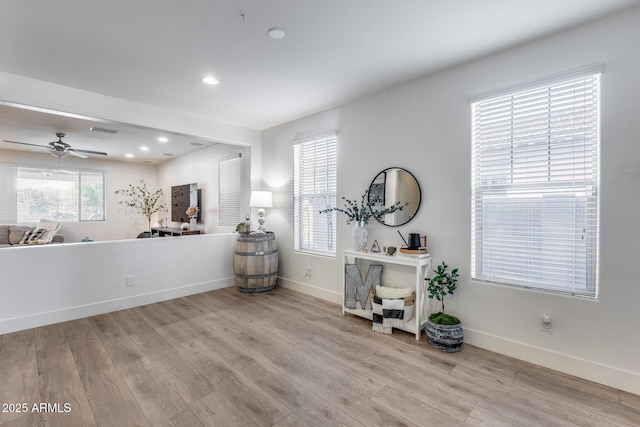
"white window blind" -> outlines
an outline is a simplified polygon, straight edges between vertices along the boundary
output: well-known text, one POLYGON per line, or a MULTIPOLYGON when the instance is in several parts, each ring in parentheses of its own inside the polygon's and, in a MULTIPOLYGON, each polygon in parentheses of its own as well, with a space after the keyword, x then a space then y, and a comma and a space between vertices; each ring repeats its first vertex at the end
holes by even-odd
POLYGON ((17 203, 16 180, 16 165, 0 164, 0 222, 7 223, 13 223, 17 222, 17 203))
POLYGON ((223 159, 219 161, 219 226, 235 227, 243 218, 240 213, 241 179, 241 157, 239 153, 230 158, 223 159))
POLYGON ((335 256, 336 250, 336 217, 335 212, 328 214, 318 214, 321 210, 336 206, 337 182, 337 139, 334 131, 326 134, 295 141, 294 152, 294 245, 295 251, 308 252, 322 255, 335 256))
POLYGON ((489 98, 472 103, 472 276, 477 279, 592 297, 596 297, 597 232, 597 161, 599 141, 599 73, 583 76, 574 76, 540 86, 489 98))
POLYGON ((11 222, 37 222, 41 219, 48 219, 62 221, 95 221, 104 220, 104 196, 105 176, 104 172, 79 170, 45 169, 41 168, 7 164, 0 164, 0 176, 1 180, 0 189, 0 221, 11 222))

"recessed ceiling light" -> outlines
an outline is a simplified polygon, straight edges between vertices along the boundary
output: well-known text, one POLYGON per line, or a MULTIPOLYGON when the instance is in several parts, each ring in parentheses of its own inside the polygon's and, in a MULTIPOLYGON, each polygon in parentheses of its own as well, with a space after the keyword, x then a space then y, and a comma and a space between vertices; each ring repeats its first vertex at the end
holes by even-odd
POLYGON ((211 75, 207 75, 207 76, 202 77, 202 81, 207 84, 210 85, 215 85, 219 83, 219 82, 215 77, 211 75))
POLYGON ((169 141, 169 139, 167 137, 163 136, 160 137, 159 136, 157 140, 162 143, 165 143, 169 141))
POLYGON ((277 40, 282 39, 285 35, 285 34, 284 30, 278 27, 273 27, 267 30, 267 35, 272 39, 277 40))
POLYGON ((125 157, 128 158, 132 158, 134 157, 133 154, 129 153, 125 154, 125 157))
POLYGON ((142 151, 148 151, 149 149, 149 147, 145 146, 140 146, 139 150, 140 149, 142 151))

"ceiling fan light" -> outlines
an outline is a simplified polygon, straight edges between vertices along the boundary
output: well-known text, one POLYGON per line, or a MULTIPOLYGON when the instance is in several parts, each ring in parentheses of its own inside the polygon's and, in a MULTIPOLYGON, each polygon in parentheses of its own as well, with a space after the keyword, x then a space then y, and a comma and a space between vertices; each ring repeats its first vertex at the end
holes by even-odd
POLYGON ((69 156, 70 152, 66 151, 50 150, 50 154, 58 158, 63 158, 69 156))

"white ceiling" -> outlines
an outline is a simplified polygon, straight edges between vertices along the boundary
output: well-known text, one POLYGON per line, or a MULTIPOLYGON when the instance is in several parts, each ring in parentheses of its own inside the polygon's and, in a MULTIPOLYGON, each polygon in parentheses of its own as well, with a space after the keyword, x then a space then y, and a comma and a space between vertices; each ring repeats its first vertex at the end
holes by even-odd
MULTIPOLYGON (((575 26, 638 6, 640 0, 314 0, 108 0, 3 0, 0 4, 0 70, 36 79, 124 99, 186 112, 218 121, 260 130, 339 105, 373 92, 408 81, 575 26), (280 41, 266 37, 267 29, 276 25, 287 33, 280 41), (215 86, 206 86, 199 79, 210 72, 221 82, 215 86)), ((30 135, 30 143, 49 142, 58 128, 46 128, 49 137, 30 135)), ((80 144, 92 136, 81 137, 75 146, 70 133, 67 142, 77 148, 96 149, 80 144)), ((13 134, 0 138, 13 140, 21 135, 13 134)), ((0 110, 0 131, 4 120, 4 110, 0 110)))

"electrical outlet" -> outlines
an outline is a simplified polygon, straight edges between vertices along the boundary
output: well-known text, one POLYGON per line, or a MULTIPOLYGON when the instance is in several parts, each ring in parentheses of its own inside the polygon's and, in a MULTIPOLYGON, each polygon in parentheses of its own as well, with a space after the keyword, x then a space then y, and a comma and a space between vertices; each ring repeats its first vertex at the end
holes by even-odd
POLYGON ((134 277, 133 275, 130 275, 126 276, 126 286, 134 286, 134 277))
POLYGON ((552 318, 549 314, 542 314, 541 317, 542 327, 542 331, 548 332, 552 332, 553 331, 553 327, 552 318))
POLYGON ((308 276, 312 276, 312 269, 309 265, 306 270, 306 271, 305 275, 308 276))

